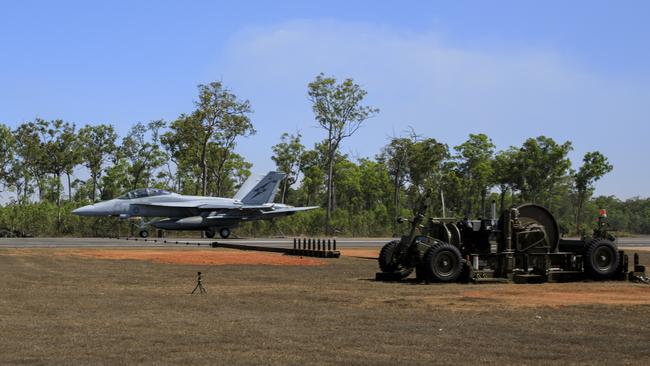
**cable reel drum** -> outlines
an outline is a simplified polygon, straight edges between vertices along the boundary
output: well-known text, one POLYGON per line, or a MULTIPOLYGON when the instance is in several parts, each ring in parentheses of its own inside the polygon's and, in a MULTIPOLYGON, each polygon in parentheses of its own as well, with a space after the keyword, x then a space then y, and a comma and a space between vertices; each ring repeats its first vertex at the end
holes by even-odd
POLYGON ((503 251, 511 251, 535 253, 555 253, 558 249, 560 238, 559 228, 557 222, 551 213, 545 207, 535 204, 528 203, 520 205, 509 210, 504 211, 500 217, 498 226, 503 235, 502 241, 503 251), (506 237, 510 237, 511 241, 506 237))

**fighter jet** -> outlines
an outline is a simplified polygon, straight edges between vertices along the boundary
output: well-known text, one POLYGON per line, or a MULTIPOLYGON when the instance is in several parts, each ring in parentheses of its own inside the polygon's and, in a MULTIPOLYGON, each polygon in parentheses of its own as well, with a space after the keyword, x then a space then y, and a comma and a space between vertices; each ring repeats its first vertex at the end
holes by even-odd
POLYGON ((241 187, 233 198, 212 197, 183 195, 156 188, 146 188, 133 190, 117 198, 93 204, 76 209, 72 213, 81 216, 114 216, 122 219, 141 218, 139 235, 144 238, 150 236, 146 226, 151 225, 158 229, 171 230, 202 230, 208 238, 213 238, 217 232, 223 238, 228 238, 233 228, 246 221, 272 219, 277 217, 291 215, 297 212, 314 209, 319 206, 297 207, 272 202, 285 175, 278 172, 270 172, 265 176, 251 176, 241 187), (144 217, 156 218, 148 223, 144 221, 144 217))

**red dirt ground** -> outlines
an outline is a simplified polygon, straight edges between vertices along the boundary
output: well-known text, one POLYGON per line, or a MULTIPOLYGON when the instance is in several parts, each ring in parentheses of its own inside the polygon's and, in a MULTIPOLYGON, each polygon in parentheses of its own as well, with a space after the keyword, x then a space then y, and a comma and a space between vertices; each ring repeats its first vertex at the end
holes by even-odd
POLYGON ((345 256, 361 258, 368 259, 378 259, 380 249, 365 249, 351 248, 349 249, 341 249, 341 255, 345 256))
POLYGON ((65 256, 76 256, 86 258, 117 260, 141 260, 169 264, 208 265, 263 265, 286 266, 306 266, 325 265, 324 261, 312 258, 288 256, 272 253, 247 252, 219 250, 196 250, 186 251, 174 250, 130 249, 126 250, 118 249, 76 249, 72 250, 57 250, 54 255, 65 256))

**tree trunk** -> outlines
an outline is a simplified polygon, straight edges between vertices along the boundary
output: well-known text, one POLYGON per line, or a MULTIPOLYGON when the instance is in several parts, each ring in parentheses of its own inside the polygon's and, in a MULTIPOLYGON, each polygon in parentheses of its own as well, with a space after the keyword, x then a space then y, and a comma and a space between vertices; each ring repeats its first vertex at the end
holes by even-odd
POLYGON ((97 186, 97 174, 94 174, 92 178, 93 182, 93 189, 91 195, 92 203, 95 203, 97 186))
POLYGON ((503 212, 505 207, 505 197, 507 188, 503 186, 501 186, 500 199, 500 212, 503 212))
MULTIPOLYGON (((328 173, 327 196, 327 200, 326 223, 326 232, 329 236, 331 233, 331 226, 332 200, 332 186, 333 166, 334 160, 330 151, 329 155, 331 156, 328 159, 328 173)), ((331 143, 330 148, 331 150, 331 143)))
POLYGON ((207 144, 208 140, 205 140, 202 147, 201 158, 201 172, 202 188, 201 192, 204 197, 207 193, 207 144))
POLYGON ((61 173, 57 171, 56 176, 56 182, 55 180, 56 188, 56 192, 57 198, 56 196, 57 210, 57 233, 60 233, 61 229, 61 191, 60 193, 61 187, 61 173))
POLYGON ((577 208, 576 213, 576 233, 580 235, 581 227, 582 211, 582 207, 584 203, 583 196, 579 193, 577 208))
POLYGON ((284 177, 283 183, 283 187, 281 199, 281 203, 283 204, 285 203, 285 199, 287 187, 287 183, 288 175, 284 177))
POLYGON ((71 186, 71 181, 70 172, 66 172, 68 187, 68 192, 69 198, 68 196, 68 201, 72 201, 71 186))
POLYGON ((484 218, 486 217, 485 206, 485 197, 487 193, 486 191, 482 190, 481 193, 481 217, 484 218))
POLYGON ((394 181, 394 211, 393 230, 393 234, 397 233, 398 225, 396 220, 400 213, 399 200, 399 174, 396 174, 394 181))

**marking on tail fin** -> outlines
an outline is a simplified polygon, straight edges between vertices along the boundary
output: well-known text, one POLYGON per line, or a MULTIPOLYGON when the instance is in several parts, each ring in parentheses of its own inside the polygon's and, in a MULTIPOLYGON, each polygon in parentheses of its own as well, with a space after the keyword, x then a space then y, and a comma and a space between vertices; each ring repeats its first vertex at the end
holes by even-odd
POLYGON ((280 184, 285 175, 284 173, 274 172, 269 172, 241 201, 245 204, 263 204, 272 202, 278 190, 280 184))

